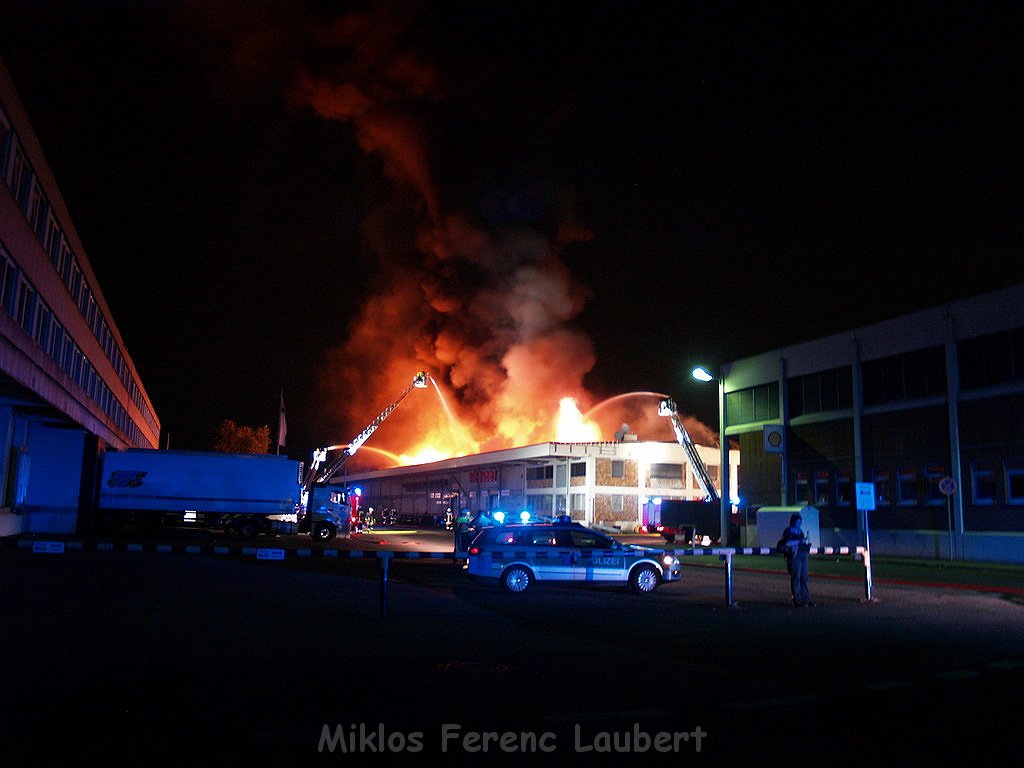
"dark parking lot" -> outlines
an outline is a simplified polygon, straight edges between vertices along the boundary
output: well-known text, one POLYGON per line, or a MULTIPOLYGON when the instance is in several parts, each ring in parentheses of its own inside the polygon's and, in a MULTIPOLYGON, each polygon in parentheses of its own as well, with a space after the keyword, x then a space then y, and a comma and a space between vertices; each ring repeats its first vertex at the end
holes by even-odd
POLYGON ((639 761, 724 763, 747 758, 774 764, 826 754, 833 765, 883 758, 917 760, 919 751, 939 743, 951 759, 1017 748, 1024 666, 1024 607, 1012 596, 932 587, 887 586, 867 604, 856 581, 815 581, 816 609, 789 607, 785 576, 746 572, 736 586, 737 606, 723 606, 721 571, 684 565, 683 579, 642 598, 615 587, 546 586, 529 595, 512 597, 471 581, 448 560, 393 561, 386 619, 380 617, 379 568, 375 560, 293 557, 270 563, 254 556, 86 550, 47 555, 9 546, 2 549, 3 741, 8 757, 33 757, 48 765, 72 765, 86 760, 175 765, 279 765, 334 762, 394 764, 405 759, 450 762, 528 760, 636 765, 639 761))

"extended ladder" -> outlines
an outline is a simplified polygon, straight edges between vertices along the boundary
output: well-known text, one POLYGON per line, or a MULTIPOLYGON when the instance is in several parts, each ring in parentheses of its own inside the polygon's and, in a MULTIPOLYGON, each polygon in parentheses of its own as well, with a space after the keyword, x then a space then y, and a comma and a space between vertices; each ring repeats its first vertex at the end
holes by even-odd
POLYGON ((676 405, 670 397, 659 402, 659 415, 669 417, 671 421, 678 442, 684 449, 688 457, 692 473, 703 490, 707 501, 714 503, 720 500, 719 494, 711 479, 706 466, 677 413, 676 405))

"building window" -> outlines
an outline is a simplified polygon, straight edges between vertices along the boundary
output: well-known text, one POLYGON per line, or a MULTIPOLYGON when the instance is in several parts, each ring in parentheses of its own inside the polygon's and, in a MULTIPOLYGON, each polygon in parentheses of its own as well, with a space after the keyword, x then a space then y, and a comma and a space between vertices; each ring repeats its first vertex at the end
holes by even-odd
POLYGON ((958 351, 961 382, 964 390, 1010 383, 1017 381, 1024 381, 1024 329, 1018 328, 1012 330, 966 340, 958 343, 958 351))
POLYGON ((71 294, 72 299, 77 306, 82 286, 82 274, 76 262, 71 265, 68 288, 71 294))
POLYGON ((853 500, 853 484, 850 470, 840 469, 836 471, 835 487, 836 489, 836 504, 842 506, 850 506, 853 500))
POLYGON ((527 469, 527 480, 549 480, 554 478, 554 470, 552 465, 546 465, 545 466, 531 467, 527 469))
POLYGON ((38 301, 36 308, 36 315, 34 325, 34 337, 44 351, 48 351, 49 347, 51 320, 52 315, 47 305, 42 301, 38 301))
POLYGON ((1007 500, 1009 504, 1018 505, 1024 505, 1024 460, 1020 459, 1007 460, 1005 467, 1007 495, 1007 500))
POLYGON ((809 500, 810 477, 808 472, 804 471, 794 471, 793 494, 793 499, 794 503, 799 504, 805 503, 809 500))
POLYGON ((11 137, 12 146, 10 156, 11 157, 6 178, 12 194, 20 206, 22 204, 25 187, 24 183, 26 174, 26 166, 24 153, 17 141, 16 137, 11 137))
POLYGON ((34 317, 36 298, 36 292, 26 279, 22 278, 19 283, 15 309, 15 319, 24 330, 31 335, 33 331, 34 317))
POLYGON ((12 313, 12 304, 17 271, 13 261, 9 256, 5 250, 0 247, 0 305, 8 314, 12 313))
POLYGON ((8 117, 0 107, 0 176, 4 176, 5 169, 10 147, 9 140, 13 140, 13 132, 8 117))
POLYGON ((670 463, 652 463, 650 467, 650 477, 653 479, 670 479, 681 480, 683 477, 683 465, 670 463))
POLYGON ((991 462, 976 462, 971 464, 972 502, 977 505, 991 505, 995 503, 996 494, 995 468, 991 462))
POLYGON ((559 464, 555 470, 555 487, 565 487, 567 483, 567 474, 565 465, 559 464))
POLYGON ((586 470, 587 466, 585 462, 576 462, 571 465, 570 470, 570 477, 586 477, 586 470))
POLYGON ((877 469, 872 472, 872 481, 875 487, 876 507, 883 507, 890 506, 892 502, 891 479, 891 474, 889 470, 885 469, 877 469))
POLYGON ((571 512, 585 512, 585 495, 581 493, 571 494, 571 512))
POLYGON ((726 393, 726 418, 728 426, 750 423, 777 420, 779 416, 779 385, 777 381, 771 383, 733 392, 726 393))
POLYGON ((611 477, 616 478, 625 478, 625 462, 622 460, 612 460, 611 465, 611 477))
POLYGON ((917 482, 918 476, 917 469, 913 467, 899 467, 897 473, 897 503, 902 506, 911 506, 918 504, 917 487, 917 482))
POLYGON ((864 405, 874 405, 910 399, 946 395, 945 353, 943 347, 933 347, 875 360, 867 361, 863 364, 864 405))
POLYGON ((64 238, 62 238, 61 245, 61 253, 59 273, 62 281, 66 286, 69 285, 71 267, 74 260, 74 256, 64 238))
POLYGON ((552 496, 549 494, 534 494, 528 496, 528 509, 535 515, 549 515, 552 508, 552 496))
POLYGON ((941 492, 939 488, 940 482, 947 474, 945 465, 938 463, 929 463, 925 469, 926 493, 926 503, 929 505, 942 505, 946 503, 946 498, 941 492))
POLYGON ((849 366, 791 379, 788 384, 790 417, 838 410, 852 407, 852 372, 849 366))
POLYGON ((613 494, 611 497, 611 504, 613 512, 622 512, 624 508, 624 496, 621 494, 613 494))
POLYGON ((52 263, 56 267, 60 255, 61 231, 52 211, 48 212, 45 230, 45 234, 42 244, 44 249, 49 255, 52 263))
POLYGON ((814 489, 813 504, 826 505, 830 503, 831 477, 829 470, 817 470, 814 474, 814 489))

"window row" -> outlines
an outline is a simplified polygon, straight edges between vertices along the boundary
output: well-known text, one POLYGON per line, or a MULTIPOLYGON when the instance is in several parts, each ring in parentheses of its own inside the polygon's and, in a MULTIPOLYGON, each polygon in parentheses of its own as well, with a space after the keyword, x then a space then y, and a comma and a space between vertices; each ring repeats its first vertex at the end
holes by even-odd
POLYGON ((967 389, 1001 385, 1024 381, 1024 327, 961 341, 958 346, 959 366, 962 386, 967 389))
MULTIPOLYGON (((941 481, 950 474, 948 464, 939 461, 922 464, 909 464, 872 469, 865 475, 874 486, 876 508, 946 505, 947 497, 942 493, 941 481)), ((1000 461, 976 461, 969 465, 963 495, 965 503, 982 506, 999 504, 1024 505, 1024 459, 1013 458, 1000 461)), ((855 502, 855 483, 851 469, 798 469, 792 472, 792 500, 797 504, 852 506, 855 502)))
POLYGON ((61 279, 126 389, 154 433, 159 431, 155 417, 145 398, 110 330, 110 325, 99 309, 93 291, 84 278, 82 269, 30 164, 5 112, 0 107, 0 174, 61 279))
POLYGON ((0 245, 0 306, 40 347, 86 394, 112 421, 133 445, 147 445, 142 432, 74 340, 25 276, 21 273, 8 253, 0 245))
POLYGON ((759 422, 776 420, 780 419, 779 398, 779 382, 770 383, 732 392, 727 393, 725 397, 726 422, 728 426, 759 422))
MULTIPOLYGON (((946 357, 944 347, 936 346, 863 362, 862 371, 864 404, 868 406, 931 397, 945 397, 947 393, 946 357)), ((1024 381, 1024 327, 958 342, 959 372, 962 388, 969 389, 1009 384, 1024 381)), ((852 407, 853 380, 851 366, 790 378, 787 383, 789 418, 852 407)), ((726 417, 729 426, 778 419, 778 385, 773 383, 727 393, 726 398, 726 417)))

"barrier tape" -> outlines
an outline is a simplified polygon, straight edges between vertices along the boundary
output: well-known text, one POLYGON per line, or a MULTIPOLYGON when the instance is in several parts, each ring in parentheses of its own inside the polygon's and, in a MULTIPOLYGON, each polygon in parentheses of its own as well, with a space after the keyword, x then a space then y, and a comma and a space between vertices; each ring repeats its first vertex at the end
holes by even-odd
MULTIPOLYGON (((387 602, 389 562, 393 559, 446 559, 455 561, 468 559, 468 552, 434 552, 395 550, 363 550, 304 548, 292 549, 269 547, 208 545, 120 543, 105 541, 94 542, 43 540, 18 538, 13 540, 16 546, 30 548, 34 553, 49 554, 61 554, 68 550, 82 550, 95 547, 96 551, 114 551, 197 554, 211 553, 215 555, 253 557, 259 560, 282 561, 289 557, 317 557, 347 559, 377 559, 380 565, 380 617, 385 618, 387 611, 387 602)), ((774 548, 734 548, 724 547, 663 550, 677 557, 716 556, 724 563, 726 606, 733 607, 732 558, 737 555, 779 556, 779 551, 774 548)), ((866 547, 812 547, 809 554, 838 555, 853 555, 863 561, 865 569, 865 595, 869 603, 873 599, 870 554, 866 547)), ((0 539, 1 545, 11 545, 11 536, 0 539)))
POLYGON ((394 550, 357 550, 326 548, 289 548, 242 546, 179 544, 155 544, 132 542, 92 541, 71 540, 67 541, 30 539, 6 537, 0 539, 1 546, 30 549, 35 553, 58 554, 70 551, 118 551, 141 553, 210 554, 225 556, 254 557, 259 560, 283 560, 289 557, 356 559, 364 558, 369 559, 452 559, 456 553, 394 550))

